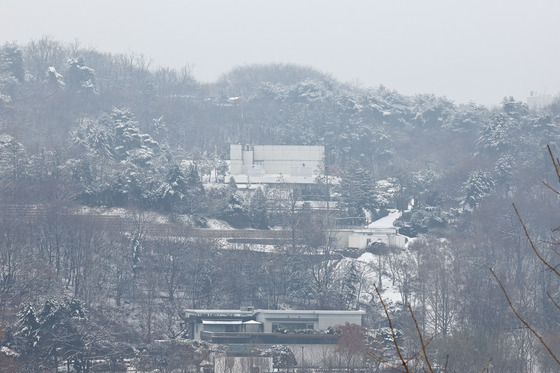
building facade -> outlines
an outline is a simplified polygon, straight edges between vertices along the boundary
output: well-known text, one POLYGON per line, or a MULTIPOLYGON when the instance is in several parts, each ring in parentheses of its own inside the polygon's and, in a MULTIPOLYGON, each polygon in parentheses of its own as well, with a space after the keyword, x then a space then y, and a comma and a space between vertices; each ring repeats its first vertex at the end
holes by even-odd
POLYGON ((324 161, 325 151, 323 146, 303 146, 281 145, 230 145, 230 174, 238 181, 238 177, 261 178, 268 178, 272 182, 280 177, 294 179, 289 182, 298 182, 299 179, 304 180, 308 183, 313 182, 314 178, 319 174, 324 161))
POLYGON ((375 243, 381 243, 387 246, 394 246, 404 248, 409 240, 405 236, 398 234, 398 228, 394 227, 387 227, 381 228, 375 227, 373 228, 348 228, 334 229, 333 233, 344 246, 350 249, 365 249, 375 243))
POLYGON ((327 310, 198 310, 190 309, 184 311, 185 319, 189 326, 189 337, 196 340, 201 340, 213 343, 234 344, 264 343, 269 344, 335 344, 338 340, 338 335, 334 333, 334 328, 347 323, 361 325, 365 311, 327 310))

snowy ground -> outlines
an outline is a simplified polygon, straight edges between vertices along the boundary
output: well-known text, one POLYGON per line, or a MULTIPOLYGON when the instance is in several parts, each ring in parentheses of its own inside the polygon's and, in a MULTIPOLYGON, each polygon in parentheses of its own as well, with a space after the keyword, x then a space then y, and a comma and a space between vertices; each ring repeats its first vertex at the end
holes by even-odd
MULTIPOLYGON (((380 289, 383 298, 390 309, 402 302, 402 297, 399 288, 399 280, 396 281, 391 277, 395 275, 393 267, 395 263, 409 261, 411 260, 407 247, 403 250, 391 252, 385 255, 376 255, 365 251, 361 256, 355 259, 360 265, 364 273, 364 286, 365 294, 362 294, 363 297, 362 301, 371 301, 363 298, 369 298, 374 294, 373 287, 375 283, 380 289), (378 272, 382 272, 381 279, 382 283, 378 284, 380 277, 378 272)), ((390 228, 394 227, 394 223, 402 214, 399 210, 390 210, 388 215, 369 224, 367 228, 390 228)))
POLYGON ((401 212, 397 210, 388 210, 390 211, 388 215, 382 218, 371 223, 366 227, 370 228, 390 228, 394 226, 394 222, 401 216, 401 212))
POLYGON ((213 229, 225 229, 223 230, 230 229, 234 229, 222 220, 214 219, 207 219, 207 227, 213 229))
MULTIPOLYGON (((376 296, 373 287, 373 283, 378 287, 382 294, 383 299, 390 309, 394 307, 398 304, 402 303, 402 297, 399 288, 399 282, 392 279, 390 265, 386 257, 365 252, 359 258, 355 259, 360 264, 363 271, 363 285, 364 291, 361 295, 362 297, 361 301, 367 303, 371 302, 371 297, 376 296), (379 270, 382 273, 381 278, 382 282, 379 284, 379 270)), ((398 260, 401 253, 389 254, 394 256, 393 260, 398 260)))

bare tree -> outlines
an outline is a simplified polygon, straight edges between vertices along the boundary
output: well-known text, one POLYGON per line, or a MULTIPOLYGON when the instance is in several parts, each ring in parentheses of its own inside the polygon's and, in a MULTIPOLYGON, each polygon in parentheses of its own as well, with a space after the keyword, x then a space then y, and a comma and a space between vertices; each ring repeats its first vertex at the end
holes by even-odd
POLYGON ((368 348, 366 336, 366 329, 359 325, 347 323, 338 327, 341 334, 337 344, 336 351, 342 358, 348 372, 352 371, 354 367, 359 367, 363 366, 365 356, 368 348))
MULTIPOLYGON (((498 283, 504 295, 509 306, 514 314, 527 330, 537 338, 548 354, 559 367, 560 361, 558 352, 553 351, 552 345, 552 341, 545 339, 543 332, 538 331, 536 326, 534 326, 530 319, 531 316, 521 314, 513 303, 507 290, 492 267, 490 271, 498 283)), ((534 241, 516 205, 512 204, 521 225, 523 228, 525 235, 534 254, 549 273, 560 280, 560 274, 559 265, 555 265, 534 241)), ((547 146, 550 157, 554 166, 555 174, 558 179, 560 185, 560 163, 559 159, 554 157, 550 146, 547 146)), ((555 255, 560 256, 560 252, 553 247, 560 245, 560 241, 554 239, 550 242, 545 243, 552 245, 551 249, 555 255)), ((550 293, 546 293, 550 301, 559 311, 560 306, 550 293)), ((560 191, 543 181, 544 185, 557 195, 560 195, 560 191)), ((553 233, 560 231, 560 227, 553 229, 553 233)))
MULTIPOLYGON (((408 308, 413 319, 419 336, 420 350, 412 355, 407 355, 399 343, 395 329, 388 309, 382 297, 378 288, 374 285, 377 294, 379 298, 387 319, 391 333, 391 337, 398 357, 396 361, 389 361, 373 352, 367 353, 372 357, 384 365, 395 370, 396 371, 405 373, 414 372, 418 369, 422 368, 425 371, 433 373, 433 370, 429 359, 426 350, 430 340, 425 341, 417 322, 411 307, 409 303, 408 308)), ((447 369, 445 365, 444 373, 447 369)))

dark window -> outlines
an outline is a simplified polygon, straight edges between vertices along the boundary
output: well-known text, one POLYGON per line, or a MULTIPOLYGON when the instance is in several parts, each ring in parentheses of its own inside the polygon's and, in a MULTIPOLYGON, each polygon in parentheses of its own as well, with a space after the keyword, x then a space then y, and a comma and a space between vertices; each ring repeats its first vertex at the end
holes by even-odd
POLYGON ((286 322, 284 323, 272 324, 272 332, 276 332, 279 329, 290 331, 306 329, 314 329, 314 324, 309 324, 301 322, 286 322))

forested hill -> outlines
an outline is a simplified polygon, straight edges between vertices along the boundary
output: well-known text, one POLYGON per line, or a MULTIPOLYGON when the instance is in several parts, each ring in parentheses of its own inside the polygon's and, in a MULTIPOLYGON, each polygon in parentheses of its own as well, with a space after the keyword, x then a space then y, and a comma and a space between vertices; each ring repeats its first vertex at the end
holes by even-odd
POLYGON ((552 185, 556 175, 547 147, 560 154, 560 102, 532 111, 518 98, 505 97, 498 107, 489 108, 475 103, 461 104, 428 93, 408 97, 386 87, 362 87, 340 81, 311 67, 283 64, 236 67, 209 85, 196 82, 189 70, 152 67, 148 58, 134 54, 111 54, 45 38, 22 45, 7 43, 0 48, 0 206, 0 333, 0 343, 21 354, 20 362, 45 367, 71 357, 60 347, 60 356, 47 354, 57 342, 44 337, 45 345, 34 344, 41 323, 53 316, 80 320, 70 337, 108 341, 80 352, 85 360, 119 351, 118 359, 135 355, 131 348, 161 338, 184 337, 181 308, 236 308, 245 302, 261 308, 359 308, 367 310, 366 326, 377 329, 386 321, 370 285, 375 281, 399 296, 390 308, 404 336, 415 330, 406 314, 408 302, 414 308, 424 333, 435 336, 432 346, 442 367, 447 353, 456 371, 481 370, 491 356, 504 373, 513 366, 533 367, 541 352, 516 325, 488 269, 493 267, 529 315, 555 338, 560 334, 547 294, 557 296, 558 285, 528 251, 528 242, 510 204, 515 201, 536 241, 550 243, 551 229, 559 226, 556 197, 540 180, 552 185), (369 219, 385 215, 390 208, 404 211, 397 224, 408 237, 419 237, 405 250, 372 247, 344 258, 333 253, 324 233, 334 220, 289 203, 300 197, 293 192, 285 202, 260 190, 242 193, 231 183, 209 184, 226 175, 230 144, 325 145, 324 173, 341 179, 332 194, 338 203, 335 217, 369 219), (207 227, 218 218, 240 227, 292 229, 291 241, 269 252, 229 251, 221 243, 192 235, 151 237, 146 226, 161 218, 207 227), (102 219, 72 220, 69 215, 120 207, 131 217, 125 233, 102 219), (83 325, 82 305, 90 311, 93 325, 83 325), (77 335, 103 324, 102 334, 77 335), (371 261, 360 260, 359 254, 370 255, 371 261), (36 207, 42 214, 27 213, 36 207), (42 316, 32 307, 42 307, 42 316))
POLYGON ((71 153, 71 132, 86 121, 97 121, 117 108, 129 110, 140 133, 149 135, 177 157, 217 154, 220 158, 227 158, 230 143, 271 144, 310 144, 327 146, 329 165, 343 168, 353 161, 374 172, 377 178, 393 177, 399 173, 428 169, 439 174, 448 174, 458 168, 464 174, 475 168, 491 168, 503 156, 530 156, 533 164, 544 164, 543 145, 556 139, 556 124, 559 109, 554 106, 543 112, 529 112, 524 103, 505 97, 501 107, 491 109, 475 104, 457 105, 444 97, 425 94, 408 97, 386 87, 362 88, 343 83, 312 68, 293 65, 260 65, 234 68, 212 84, 199 84, 186 69, 179 71, 166 68, 152 68, 147 57, 131 54, 112 55, 44 38, 25 45, 4 44, 0 69, 1 116, 0 129, 22 143, 30 155, 45 151, 65 152, 56 156, 62 161, 80 155, 71 153))
POLYGON ((471 177, 492 174, 497 188, 508 189, 514 175, 543 175, 547 162, 546 143, 556 148, 560 106, 556 104, 537 112, 529 110, 525 104, 512 98, 504 98, 501 107, 489 108, 475 104, 457 105, 445 98, 427 94, 408 97, 386 87, 364 88, 343 83, 312 68, 293 65, 260 65, 234 68, 212 84, 199 84, 186 69, 151 68, 148 58, 132 54, 112 55, 44 38, 24 45, 6 44, 1 49, 0 82, 0 130, 3 135, 2 147, 8 147, 25 159, 11 160, 3 157, 3 172, 17 178, 26 172, 28 183, 44 176, 64 173, 77 183, 85 200, 97 205, 124 204, 110 201, 126 190, 141 191, 148 200, 162 187, 157 181, 173 176, 173 166, 185 159, 204 160, 213 167, 222 167, 220 161, 228 158, 229 144, 260 144, 325 145, 327 153, 326 165, 332 175, 344 176, 342 170, 362 168, 371 180, 392 179, 402 186, 401 198, 413 197, 428 188, 426 180, 437 184, 439 198, 452 204, 465 198, 463 184, 471 177), (138 179, 116 180, 124 174, 134 174, 138 179), (96 183, 99 172, 104 174, 102 186, 96 183))

